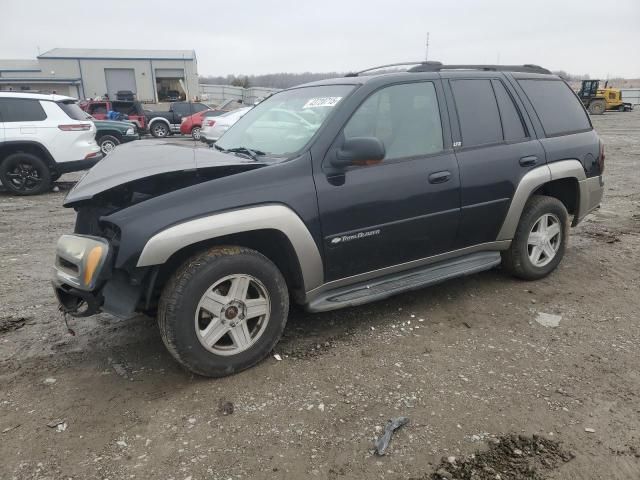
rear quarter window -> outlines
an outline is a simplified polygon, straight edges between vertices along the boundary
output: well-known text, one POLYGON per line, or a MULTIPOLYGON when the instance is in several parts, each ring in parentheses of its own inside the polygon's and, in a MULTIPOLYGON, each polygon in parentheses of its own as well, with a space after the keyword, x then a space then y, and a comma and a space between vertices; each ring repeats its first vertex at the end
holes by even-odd
POLYGON ((553 80, 523 79, 518 82, 531 102, 541 122, 546 136, 555 136, 591 130, 592 126, 586 113, 580 101, 566 83, 560 80, 553 80))
POLYGON ((0 121, 8 123, 13 122, 22 122, 41 121, 46 120, 47 116, 39 101, 34 99, 6 98, 0 98, 0 121))
POLYGON ((56 102, 59 107, 63 110, 68 117, 74 120, 85 120, 88 118, 88 114, 81 109, 78 104, 74 101, 64 101, 60 102, 56 102))

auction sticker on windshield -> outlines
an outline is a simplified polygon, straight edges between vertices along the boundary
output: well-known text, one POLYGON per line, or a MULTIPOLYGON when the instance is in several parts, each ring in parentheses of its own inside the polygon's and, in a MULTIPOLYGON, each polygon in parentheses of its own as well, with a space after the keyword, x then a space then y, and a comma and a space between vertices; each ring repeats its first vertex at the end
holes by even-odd
POLYGON ((332 107, 336 105, 343 97, 315 97, 317 98, 312 98, 307 101, 303 107, 303 109, 311 108, 326 107, 332 107))

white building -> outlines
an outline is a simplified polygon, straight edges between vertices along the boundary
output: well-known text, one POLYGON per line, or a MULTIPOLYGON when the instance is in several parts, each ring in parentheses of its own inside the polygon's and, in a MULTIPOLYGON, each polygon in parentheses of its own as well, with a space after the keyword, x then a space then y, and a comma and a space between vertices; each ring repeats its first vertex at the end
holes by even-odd
POLYGON ((181 99, 195 99, 199 96, 198 87, 197 60, 194 50, 168 50, 76 49, 56 48, 38 56, 36 60, 0 60, 0 90, 34 90, 57 93, 82 99, 102 97, 106 94, 114 100, 118 91, 132 91, 140 101, 155 103, 165 100, 170 94, 179 95, 181 99))

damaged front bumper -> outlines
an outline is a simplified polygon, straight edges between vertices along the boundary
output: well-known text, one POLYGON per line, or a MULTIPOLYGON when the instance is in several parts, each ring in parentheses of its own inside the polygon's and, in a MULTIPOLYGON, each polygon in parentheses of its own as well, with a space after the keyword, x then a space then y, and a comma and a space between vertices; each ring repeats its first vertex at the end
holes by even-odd
POLYGON ((82 317, 93 315, 100 310, 103 300, 98 288, 107 274, 111 249, 108 241, 100 237, 81 235, 62 235, 58 241, 54 266, 53 286, 57 298, 63 311, 73 316, 82 317))

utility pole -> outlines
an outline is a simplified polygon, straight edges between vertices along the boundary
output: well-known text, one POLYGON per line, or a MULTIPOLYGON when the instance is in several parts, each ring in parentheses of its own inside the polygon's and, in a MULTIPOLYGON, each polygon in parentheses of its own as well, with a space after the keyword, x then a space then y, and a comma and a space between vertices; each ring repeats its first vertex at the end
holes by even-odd
POLYGON ((429 38, 430 34, 431 33, 427 32, 426 42, 426 46, 425 61, 428 61, 429 47, 429 38))

